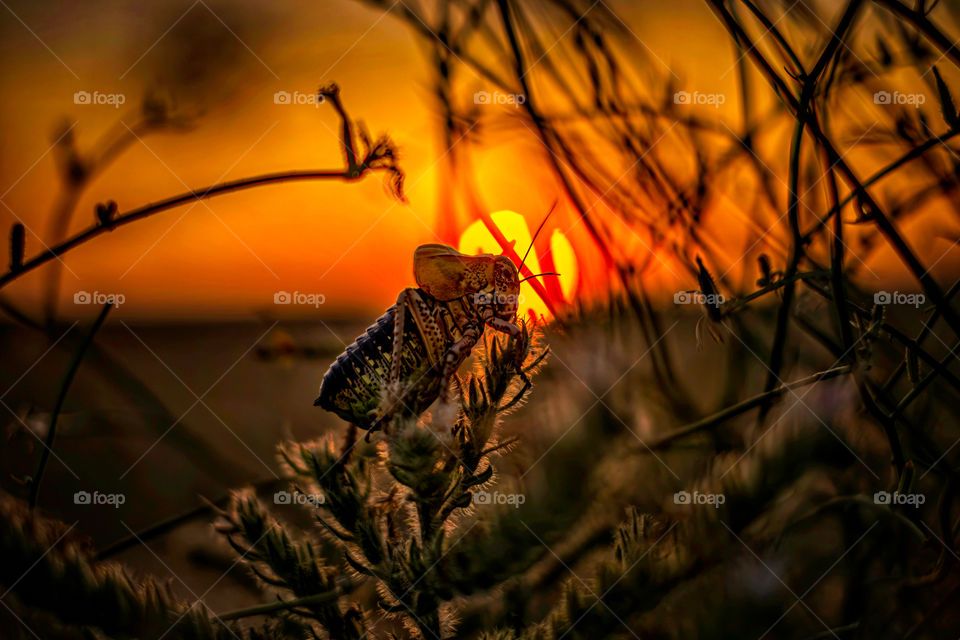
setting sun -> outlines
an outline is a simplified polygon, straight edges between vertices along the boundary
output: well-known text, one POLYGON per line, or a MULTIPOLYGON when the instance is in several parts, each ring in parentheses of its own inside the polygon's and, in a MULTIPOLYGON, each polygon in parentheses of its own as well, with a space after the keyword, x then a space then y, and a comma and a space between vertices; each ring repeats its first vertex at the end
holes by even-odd
MULTIPOLYGON (((563 300, 570 301, 576 293, 578 270, 576 255, 570 243, 560 230, 553 230, 549 237, 549 247, 544 251, 530 251, 524 264, 535 274, 554 270, 560 276, 550 276, 540 279, 548 292, 559 290, 563 300)), ((522 258, 532 241, 532 233, 524 217, 518 213, 506 209, 491 214, 494 223, 522 258)), ((458 250, 467 254, 486 253, 500 254, 502 250, 493 235, 480 219, 465 229, 460 239, 458 250)), ((551 314, 547 304, 535 291, 527 281, 521 284, 521 302, 518 316, 522 318, 549 318, 551 314)))

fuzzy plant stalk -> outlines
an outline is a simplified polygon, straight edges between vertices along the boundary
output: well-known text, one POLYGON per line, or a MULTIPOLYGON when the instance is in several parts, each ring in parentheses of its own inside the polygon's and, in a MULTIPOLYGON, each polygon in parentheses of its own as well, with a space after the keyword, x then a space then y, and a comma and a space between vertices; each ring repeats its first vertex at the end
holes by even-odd
MULTIPOLYGON (((399 620, 409 637, 437 640, 455 635, 455 612, 451 604, 464 580, 460 567, 471 565, 460 558, 457 544, 476 523, 476 495, 494 481, 493 455, 503 455, 516 440, 500 438, 499 420, 522 404, 531 389, 520 377, 515 357, 517 347, 513 338, 496 335, 487 338, 477 351, 472 372, 454 381, 459 390, 453 412, 449 407, 434 407, 431 415, 396 418, 372 443, 358 438, 356 426, 348 427, 345 438, 329 435, 313 442, 281 444, 279 454, 298 500, 316 518, 317 530, 299 531, 272 516, 251 492, 239 492, 222 515, 221 529, 243 560, 264 583, 277 591, 278 603, 224 615, 229 619, 265 613, 297 619, 319 637, 361 638, 399 620), (350 597, 370 583, 375 598, 350 597), (324 557, 322 549, 335 549, 324 557)), ((520 368, 528 378, 536 373, 547 355, 547 349, 538 345, 533 331, 525 326, 517 339, 524 357, 520 368)))
MULTIPOLYGON (((757 606, 758 599, 745 604, 730 621, 726 612, 735 594, 741 594, 747 588, 728 589, 721 571, 752 557, 744 546, 744 539, 757 549, 776 548, 776 541, 798 521, 796 514, 774 519, 756 517, 788 496, 812 490, 802 480, 813 468, 833 479, 852 461, 843 445, 827 431, 806 425, 777 424, 746 454, 732 452, 714 457, 705 472, 679 493, 722 496, 722 500, 707 507, 682 503, 652 512, 628 506, 626 518, 613 530, 613 543, 594 566, 594 576, 587 581, 576 576, 566 581, 558 602, 541 622, 521 629, 486 630, 481 640, 550 640, 622 637, 661 638, 703 638, 758 637, 771 624, 749 608, 757 606), (686 607, 680 616, 668 606, 678 601, 686 607), (685 628, 693 624, 706 627, 694 630, 685 628), (748 627, 753 634, 733 631, 748 627)), ((775 612, 773 620, 789 605, 789 601, 775 612)), ((884 525, 902 526, 889 518, 884 525)), ((813 557, 803 560, 815 565, 813 557)))
POLYGON ((135 575, 118 563, 97 561, 90 541, 73 526, 38 514, 23 501, 0 491, 0 590, 3 594, 1 615, 12 623, 0 633, 3 638, 32 637, 93 638, 171 640, 279 640, 290 636, 283 621, 269 621, 266 625, 242 627, 214 615, 200 602, 186 603, 175 596, 170 583, 135 575))

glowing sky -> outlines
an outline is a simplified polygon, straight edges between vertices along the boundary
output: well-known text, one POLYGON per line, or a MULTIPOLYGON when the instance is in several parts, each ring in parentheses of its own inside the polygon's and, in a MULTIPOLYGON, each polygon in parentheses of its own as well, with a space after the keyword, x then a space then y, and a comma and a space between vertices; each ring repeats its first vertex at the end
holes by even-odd
MULTIPOLYGON (((407 178, 408 204, 393 200, 376 175, 349 185, 338 181, 283 184, 224 196, 162 213, 93 241, 66 256, 60 306, 64 317, 87 315, 93 310, 70 304, 77 290, 125 294, 124 314, 131 317, 195 317, 314 314, 315 308, 277 308, 272 301, 277 290, 324 294, 324 313, 368 312, 391 304, 402 287, 412 284, 412 252, 418 244, 436 241, 436 202, 442 149, 424 53, 405 24, 359 2, 126 2, 52 3, 10 2, 0 23, 3 100, 0 109, 4 143, 0 149, 0 226, 5 231, 18 220, 27 225, 27 255, 39 252, 62 188, 51 140, 67 126, 82 153, 104 147, 97 141, 136 123, 138 102, 148 87, 170 88, 179 108, 196 116, 187 130, 156 132, 138 139, 94 179, 80 199, 70 230, 77 231, 92 222, 95 203, 113 198, 122 211, 168 196, 231 179, 279 170, 342 167, 337 116, 326 106, 275 103, 276 92, 312 94, 320 84, 337 81, 348 110, 375 134, 387 131, 399 147, 407 178), (94 95, 122 95, 126 104, 75 104, 74 95, 82 90, 94 95)), ((732 95, 736 82, 729 40, 718 22, 700 1, 684 0, 668 3, 611 3, 659 62, 682 71, 684 86, 732 95)), ((538 152, 533 141, 495 139, 475 167, 484 202, 492 210, 516 210, 534 227, 556 197, 544 175, 528 160, 538 152)), ((39 310, 46 266, 13 284, 3 294, 30 312, 39 310)), ((581 271, 594 267, 587 256, 581 271)), ((572 242, 582 230, 571 228, 572 242)))

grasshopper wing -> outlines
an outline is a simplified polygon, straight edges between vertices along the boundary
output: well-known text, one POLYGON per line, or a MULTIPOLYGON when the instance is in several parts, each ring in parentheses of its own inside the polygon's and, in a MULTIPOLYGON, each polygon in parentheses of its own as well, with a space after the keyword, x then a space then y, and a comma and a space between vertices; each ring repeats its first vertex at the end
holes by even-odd
POLYGON ((442 301, 453 300, 479 291, 493 282, 493 272, 495 257, 489 254, 475 256, 465 255, 448 246, 437 244, 428 244, 417 247, 414 257, 414 275, 418 286, 435 299, 442 301))

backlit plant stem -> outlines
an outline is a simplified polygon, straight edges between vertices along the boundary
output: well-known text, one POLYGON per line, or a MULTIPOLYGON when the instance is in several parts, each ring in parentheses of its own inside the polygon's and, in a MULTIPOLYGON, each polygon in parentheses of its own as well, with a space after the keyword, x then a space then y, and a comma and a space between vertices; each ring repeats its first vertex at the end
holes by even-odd
MULTIPOLYGON (((115 228, 184 204, 246 189, 285 182, 329 179, 358 180, 371 170, 386 170, 402 179, 402 172, 393 162, 395 153, 387 140, 381 140, 372 144, 363 136, 367 149, 364 158, 358 162, 355 147, 353 123, 339 99, 339 90, 335 84, 320 90, 320 95, 330 101, 342 120, 344 137, 342 141, 346 167, 341 170, 310 170, 277 172, 215 184, 198 191, 194 190, 143 206, 116 217, 107 224, 98 223, 33 257, 0 277, 0 288, 26 273, 62 255, 88 241, 115 228)), ((403 195, 399 185, 396 189, 396 195, 402 199, 403 195)))
POLYGON ((108 302, 104 306, 76 352, 60 387, 52 414, 38 468, 36 475, 30 486, 29 504, 31 508, 35 507, 39 496, 39 492, 44 472, 54 445, 58 420, 68 392, 85 354, 92 343, 95 336, 113 306, 113 302, 108 302))
POLYGON ((784 384, 735 404, 707 417, 674 430, 641 447, 636 447, 635 452, 646 452, 664 448, 676 440, 714 427, 728 420, 781 396, 789 391, 843 375, 851 372, 851 365, 845 365, 827 370, 784 384))
MULTIPOLYGON (((733 36, 743 41, 752 60, 796 118, 807 120, 806 128, 818 143, 836 160, 835 167, 847 183, 861 198, 866 208, 871 211, 873 221, 903 262, 922 286, 926 294, 937 307, 954 332, 960 336, 960 316, 948 305, 941 289, 900 234, 895 225, 862 183, 816 122, 810 119, 810 114, 802 110, 799 102, 742 28, 733 18, 721 0, 709 0, 710 4, 733 36)), ((834 35, 833 41, 839 39, 834 35)))

